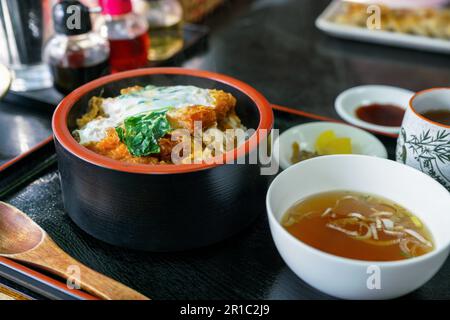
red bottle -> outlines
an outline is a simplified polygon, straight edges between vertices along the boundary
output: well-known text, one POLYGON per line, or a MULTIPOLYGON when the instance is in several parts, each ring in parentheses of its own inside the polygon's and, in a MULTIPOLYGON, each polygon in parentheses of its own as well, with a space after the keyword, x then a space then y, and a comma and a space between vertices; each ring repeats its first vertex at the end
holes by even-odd
POLYGON ((100 19, 98 28, 101 34, 108 39, 110 46, 110 64, 112 73, 148 66, 148 54, 150 46, 150 40, 148 34, 148 24, 145 18, 132 12, 132 7, 131 0, 100 0, 100 4, 102 8, 102 15, 103 19, 100 19))

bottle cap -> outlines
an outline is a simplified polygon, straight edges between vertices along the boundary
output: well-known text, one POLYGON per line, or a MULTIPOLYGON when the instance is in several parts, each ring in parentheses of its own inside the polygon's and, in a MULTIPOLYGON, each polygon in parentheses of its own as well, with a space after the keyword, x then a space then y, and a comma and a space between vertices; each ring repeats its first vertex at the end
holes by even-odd
POLYGON ((71 35, 78 35, 87 33, 92 30, 92 26, 88 7, 87 7, 78 1, 74 0, 64 0, 54 5, 53 10, 53 19, 55 32, 60 34, 71 35))
POLYGON ((102 13, 104 14, 113 15, 117 15, 126 14, 132 11, 132 7, 131 0, 100 0, 99 3, 102 8, 102 13))

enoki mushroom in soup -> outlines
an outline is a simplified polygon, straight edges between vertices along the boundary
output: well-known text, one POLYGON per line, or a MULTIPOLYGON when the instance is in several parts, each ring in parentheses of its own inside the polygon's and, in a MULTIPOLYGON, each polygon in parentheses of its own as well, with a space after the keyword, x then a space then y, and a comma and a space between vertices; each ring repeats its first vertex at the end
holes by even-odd
POLYGON ((296 203, 287 211, 282 220, 283 226, 294 236, 303 242, 322 251, 343 257, 361 260, 376 261, 390 261, 406 259, 423 255, 433 250, 434 246, 431 235, 421 220, 406 209, 398 204, 384 198, 377 196, 347 191, 334 191, 314 195, 296 203))

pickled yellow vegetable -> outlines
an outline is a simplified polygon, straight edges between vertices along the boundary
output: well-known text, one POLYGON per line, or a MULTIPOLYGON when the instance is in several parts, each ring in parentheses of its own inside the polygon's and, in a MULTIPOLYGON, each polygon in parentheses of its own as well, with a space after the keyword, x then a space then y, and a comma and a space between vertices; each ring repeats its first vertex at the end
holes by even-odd
POLYGON ((352 148, 351 139, 346 137, 336 137, 335 133, 331 130, 329 130, 321 133, 317 139, 315 145, 317 153, 321 155, 344 154, 352 154, 352 148))
POLYGON ((324 155, 341 154, 350 154, 352 153, 351 140, 350 138, 336 138, 328 143, 322 150, 322 154, 324 155))
POLYGON ((328 130, 323 132, 317 137, 315 144, 315 148, 318 154, 324 154, 323 151, 326 146, 332 141, 337 138, 333 130, 328 130))

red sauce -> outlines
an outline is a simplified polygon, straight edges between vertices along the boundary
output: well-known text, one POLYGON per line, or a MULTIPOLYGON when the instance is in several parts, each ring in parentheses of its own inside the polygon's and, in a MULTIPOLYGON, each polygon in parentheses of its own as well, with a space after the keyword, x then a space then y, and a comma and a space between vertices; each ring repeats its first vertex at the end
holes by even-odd
POLYGON ((143 34, 133 39, 109 40, 110 47, 111 51, 110 54, 110 58, 111 72, 114 73, 127 70, 139 68, 147 66, 148 61, 147 58, 148 52, 150 45, 150 41, 149 37, 147 33, 143 33, 143 34))
POLYGON ((373 103, 375 104, 366 105, 358 107, 356 111, 356 116, 363 121, 378 125, 394 127, 398 127, 401 126, 405 111, 404 109, 398 106, 389 104, 381 104, 373 103))

